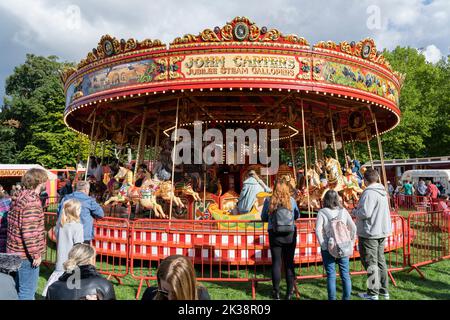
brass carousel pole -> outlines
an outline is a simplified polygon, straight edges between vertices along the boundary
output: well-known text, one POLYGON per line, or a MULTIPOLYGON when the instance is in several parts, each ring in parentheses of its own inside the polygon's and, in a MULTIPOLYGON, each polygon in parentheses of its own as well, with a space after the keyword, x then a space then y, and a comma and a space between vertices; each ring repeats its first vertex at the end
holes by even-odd
POLYGON ((316 164, 318 160, 317 146, 317 143, 315 133, 315 127, 313 127, 313 136, 314 152, 314 158, 316 164))
POLYGON ((87 181, 87 178, 89 166, 90 158, 92 150, 92 142, 94 135, 95 124, 96 118, 96 112, 97 108, 95 108, 93 112, 92 111, 91 116, 94 115, 91 129, 90 141, 89 146, 89 151, 86 166, 85 178, 84 181, 87 181))
POLYGON ((292 139, 290 135, 289 137, 290 147, 291 154, 291 158, 293 167, 293 176, 295 182, 296 180, 296 170, 295 157, 295 153, 293 147, 292 139))
POLYGON ((329 114, 331 125, 332 135, 333 149, 334 147, 335 157, 338 162, 338 155, 336 143, 335 131, 333 121, 332 113, 328 103, 328 105, 329 114))
POLYGON ((145 106, 144 111, 144 112, 141 123, 139 139, 137 150, 136 161, 134 175, 133 180, 133 184, 136 180, 136 176, 138 171, 138 168, 142 161, 142 154, 143 144, 145 147, 146 139, 146 134, 144 140, 144 132, 145 124, 147 113, 147 109, 145 106))
POLYGON ((344 142, 344 139, 342 126, 340 126, 340 131, 342 147, 344 155, 344 160, 345 166, 347 169, 347 155, 344 142))
POLYGON ((304 158, 305 163, 304 168, 304 175, 306 183, 306 185, 307 193, 306 191, 307 197, 308 217, 310 220, 311 216, 310 200, 309 191, 309 183, 307 175, 308 165, 307 157, 306 150, 307 152, 306 145, 306 138, 305 125, 304 112, 303 99, 301 99, 301 108, 302 124, 303 138, 304 158))
MULTIPOLYGON (((203 213, 207 212, 206 211, 206 188, 207 170, 207 166, 206 161, 204 165, 203 180, 203 213)), ((205 121, 205 132, 207 129, 207 124, 205 121)))
POLYGON ((369 138, 367 131, 367 129, 370 127, 366 127, 364 131, 365 131, 367 146, 369 155, 369 159, 371 164, 371 168, 374 169, 373 159, 371 149, 369 138))
POLYGON ((155 143, 155 152, 158 150, 156 150, 159 146, 159 142, 160 128, 160 110, 158 107, 157 127, 156 132, 155 143))
POLYGON ((356 154, 355 147, 353 139, 353 136, 351 136, 351 143, 353 155, 353 159, 356 159, 356 154))
POLYGON ((369 104, 368 108, 370 112, 373 122, 374 122, 377 140, 379 152, 380 157, 382 174, 384 182, 384 185, 387 191, 388 188, 387 185, 387 178, 384 161, 384 156, 382 147, 381 138, 378 130, 377 121, 375 115, 372 110, 371 106, 369 104))
MULTIPOLYGON (((322 161, 324 158, 322 146, 322 142, 321 133, 320 127, 318 131, 319 135, 319 143, 318 141, 319 149, 319 156, 322 161)), ((325 176, 325 179, 329 180, 328 179, 327 171, 323 170, 325 176)))
MULTIPOLYGON (((172 172, 171 179, 172 187, 174 190, 174 181, 175 161, 175 156, 178 130, 179 103, 180 98, 178 98, 177 101, 176 114, 175 131, 174 144, 172 152, 172 172)), ((170 199, 169 218, 169 229, 170 227, 170 222, 172 217, 172 213, 173 197, 175 194, 173 191, 173 195, 170 199)))

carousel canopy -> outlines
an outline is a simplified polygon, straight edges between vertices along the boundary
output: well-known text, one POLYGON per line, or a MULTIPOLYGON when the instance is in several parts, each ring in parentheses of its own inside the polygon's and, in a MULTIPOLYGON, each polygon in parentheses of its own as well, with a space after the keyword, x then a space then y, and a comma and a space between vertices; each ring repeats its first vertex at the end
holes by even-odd
MULTIPOLYGON (((304 38, 293 35, 285 35, 277 30, 258 26, 245 17, 237 17, 224 26, 206 29, 197 35, 190 34, 177 38, 168 46, 157 40, 116 39, 108 35, 103 36, 98 44, 76 68, 65 70, 62 75, 66 95, 65 124, 76 131, 91 136, 98 141, 111 140, 117 144, 129 143, 137 145, 143 118, 149 136, 165 137, 174 126, 178 102, 180 127, 192 127, 194 120, 200 120, 210 127, 224 128, 237 127, 280 128, 282 140, 292 137, 298 145, 302 145, 302 109, 306 135, 320 136, 322 141, 329 143, 334 130, 336 139, 345 142, 369 138, 375 134, 374 118, 381 134, 395 128, 400 120, 399 97, 403 76, 393 70, 381 52, 377 51, 374 41, 368 38, 357 42, 320 42, 312 46, 304 38)), ((306 143, 311 145, 311 138, 306 143)))

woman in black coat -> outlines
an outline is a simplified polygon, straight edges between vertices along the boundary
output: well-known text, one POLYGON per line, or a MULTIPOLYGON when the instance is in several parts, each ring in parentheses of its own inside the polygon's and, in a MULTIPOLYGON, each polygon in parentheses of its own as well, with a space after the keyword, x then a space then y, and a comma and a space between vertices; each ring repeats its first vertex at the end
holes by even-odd
POLYGON ((50 300, 116 300, 115 295, 114 288, 111 282, 101 276, 97 271, 95 267, 95 250, 92 246, 82 243, 74 245, 69 254, 69 259, 63 264, 66 271, 59 279, 48 288, 46 299, 50 300))
POLYGON ((21 260, 20 256, 14 255, 12 254, 0 253, 0 300, 18 300, 18 294, 16 288, 16 284, 14 278, 10 273, 17 272, 21 264, 21 260))

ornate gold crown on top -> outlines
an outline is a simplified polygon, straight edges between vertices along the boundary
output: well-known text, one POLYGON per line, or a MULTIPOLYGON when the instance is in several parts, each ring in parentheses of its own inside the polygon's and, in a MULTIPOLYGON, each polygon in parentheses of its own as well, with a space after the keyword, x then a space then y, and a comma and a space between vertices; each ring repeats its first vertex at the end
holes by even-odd
POLYGON ((217 26, 213 29, 205 29, 198 35, 186 34, 185 36, 176 38, 171 44, 172 45, 192 44, 202 42, 237 42, 241 41, 258 42, 283 42, 293 44, 309 46, 309 44, 306 39, 292 34, 284 35, 276 29, 269 29, 266 27, 259 28, 256 24, 246 17, 237 17, 221 28, 217 26))
MULTIPOLYGON (((237 17, 221 28, 205 29, 197 35, 187 34, 182 37, 177 37, 171 44, 173 47, 199 44, 201 43, 210 44, 225 42, 234 42, 271 43, 290 44, 309 47, 310 45, 306 39, 293 34, 284 35, 276 29, 269 29, 266 27, 259 27, 249 19, 245 17, 237 17)), ((61 78, 64 84, 70 76, 79 69, 90 64, 116 55, 129 53, 146 49, 156 49, 154 50, 166 49, 166 45, 159 40, 154 40, 146 39, 142 41, 138 41, 132 38, 127 40, 114 38, 109 35, 104 35, 100 40, 97 47, 88 53, 87 57, 80 62, 76 68, 69 68, 64 70, 61 74, 61 78)), ((349 43, 345 41, 338 44, 332 41, 321 41, 314 45, 314 48, 327 50, 360 58, 382 66, 394 74, 399 81, 401 86, 404 80, 404 75, 394 71, 381 52, 377 51, 374 41, 371 37, 358 42, 353 41, 349 43)))
POLYGON ((138 41, 132 38, 127 40, 123 39, 119 40, 109 35, 104 35, 100 40, 97 47, 92 50, 92 52, 88 53, 87 57, 78 64, 78 69, 93 62, 107 58, 116 55, 129 52, 152 48, 161 47, 165 48, 165 44, 164 44, 159 40, 146 39, 142 41, 138 41))

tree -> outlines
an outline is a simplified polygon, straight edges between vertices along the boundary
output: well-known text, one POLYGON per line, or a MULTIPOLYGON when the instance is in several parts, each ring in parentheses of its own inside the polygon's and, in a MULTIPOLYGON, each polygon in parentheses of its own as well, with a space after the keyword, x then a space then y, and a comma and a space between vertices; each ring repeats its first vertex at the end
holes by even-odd
POLYGON ((449 145, 443 146, 443 142, 450 138, 448 129, 449 97, 449 83, 448 62, 440 62, 437 66, 426 62, 425 57, 413 48, 398 47, 391 52, 385 52, 384 54, 395 70, 407 75, 400 96, 401 122, 396 129, 383 136, 383 146, 387 158, 398 158, 427 157, 447 154, 450 152, 449 145), (447 132, 437 132, 436 128, 440 128, 447 127, 447 132), (442 117, 445 113, 447 117, 442 117))
POLYGON ((44 57, 27 54, 25 63, 15 68, 13 74, 7 78, 5 89, 7 95, 4 99, 4 104, 0 113, 0 120, 14 119, 20 121, 20 128, 16 129, 10 128, 0 128, 0 137, 3 142, 1 149, 2 153, 1 160, 10 163, 38 163, 46 167, 62 168, 67 165, 74 166, 80 150, 84 160, 87 156, 88 148, 88 142, 85 138, 80 141, 76 134, 68 129, 63 122, 63 114, 65 106, 65 99, 62 84, 59 77, 59 72, 69 64, 59 62, 56 56, 44 57))

